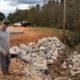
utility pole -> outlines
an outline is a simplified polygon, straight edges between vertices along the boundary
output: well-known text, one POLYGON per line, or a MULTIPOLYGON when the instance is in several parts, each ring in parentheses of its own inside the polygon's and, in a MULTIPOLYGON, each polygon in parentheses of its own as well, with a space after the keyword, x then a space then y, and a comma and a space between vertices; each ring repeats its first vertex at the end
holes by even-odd
POLYGON ((64 0, 64 10, 63 21, 63 39, 65 37, 65 33, 66 21, 66 0, 64 0))

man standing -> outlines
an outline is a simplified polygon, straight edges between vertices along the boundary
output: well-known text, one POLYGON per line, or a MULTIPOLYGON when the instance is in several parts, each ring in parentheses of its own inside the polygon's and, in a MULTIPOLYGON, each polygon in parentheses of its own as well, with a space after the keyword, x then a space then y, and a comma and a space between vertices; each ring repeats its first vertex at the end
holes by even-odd
POLYGON ((4 75, 6 75, 10 72, 9 71, 10 57, 9 48, 10 48, 9 35, 8 31, 6 30, 9 24, 9 20, 6 18, 5 18, 2 23, 2 26, 0 30, 0 59, 1 69, 4 75))

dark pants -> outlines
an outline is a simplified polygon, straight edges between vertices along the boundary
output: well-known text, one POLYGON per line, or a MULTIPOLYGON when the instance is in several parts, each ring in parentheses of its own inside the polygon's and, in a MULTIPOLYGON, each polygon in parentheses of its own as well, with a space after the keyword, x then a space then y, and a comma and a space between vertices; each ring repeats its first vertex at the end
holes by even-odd
POLYGON ((7 74, 9 69, 10 59, 10 54, 7 54, 7 56, 4 56, 0 51, 0 59, 1 69, 3 73, 3 74, 7 74))

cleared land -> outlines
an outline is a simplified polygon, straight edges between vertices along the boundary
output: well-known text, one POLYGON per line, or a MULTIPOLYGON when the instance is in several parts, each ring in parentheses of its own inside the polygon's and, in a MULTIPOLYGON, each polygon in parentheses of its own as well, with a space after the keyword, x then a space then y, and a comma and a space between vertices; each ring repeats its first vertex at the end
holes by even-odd
POLYGON ((26 28, 22 27, 14 27, 16 28, 12 27, 9 27, 9 29, 22 31, 24 33, 15 34, 11 34, 10 38, 11 46, 17 45, 21 43, 25 43, 25 44, 29 42, 32 42, 36 41, 40 38, 50 36, 58 36, 59 37, 62 33, 62 31, 58 29, 49 28, 41 27, 24 27, 26 28))

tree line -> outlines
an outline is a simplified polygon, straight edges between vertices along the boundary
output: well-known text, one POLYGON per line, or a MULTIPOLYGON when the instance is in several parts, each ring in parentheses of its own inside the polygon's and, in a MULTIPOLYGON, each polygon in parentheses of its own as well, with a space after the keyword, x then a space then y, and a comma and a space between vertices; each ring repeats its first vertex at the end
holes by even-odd
MULTIPOLYGON (((47 26, 59 28, 62 28, 63 20, 63 9, 64 3, 63 5, 64 0, 61 0, 61 2, 55 2, 55 0, 52 0, 48 1, 48 3, 41 7, 40 6, 38 3, 35 7, 31 7, 28 11, 27 9, 25 10, 15 9, 17 10, 13 13, 11 13, 8 15, 8 19, 9 18, 11 22, 16 22, 25 20, 30 22, 37 26, 47 26)), ((74 31, 76 26, 76 29, 79 28, 80 24, 80 0, 67 0, 67 11, 66 15, 67 15, 66 25, 66 29, 74 29, 74 31)))
POLYGON ((5 16, 1 11, 0 13, 0 21, 2 21, 5 17, 5 16))

